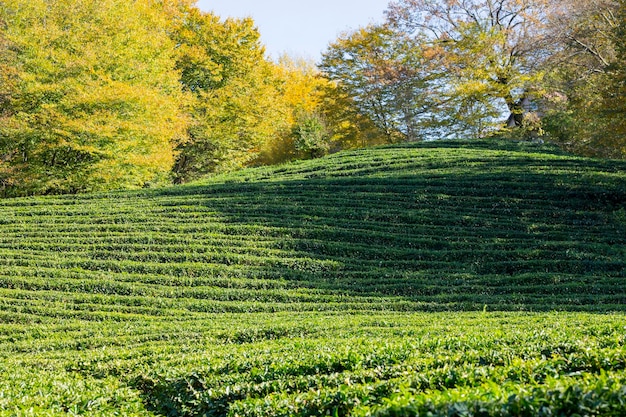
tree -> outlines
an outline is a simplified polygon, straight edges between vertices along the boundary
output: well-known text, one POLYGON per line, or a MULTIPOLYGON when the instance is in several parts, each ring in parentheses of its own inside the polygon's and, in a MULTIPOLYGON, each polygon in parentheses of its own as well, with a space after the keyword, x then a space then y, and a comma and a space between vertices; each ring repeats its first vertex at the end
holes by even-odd
POLYGON ((253 161, 260 153, 261 147, 285 127, 284 116, 285 111, 277 97, 277 83, 272 66, 264 57, 264 49, 259 40, 260 36, 251 19, 228 19, 224 21, 210 13, 204 13, 194 7, 187 7, 174 32, 174 39, 179 46, 178 51, 177 67, 181 72, 181 81, 185 90, 192 95, 190 110, 192 120, 187 140, 178 147, 179 154, 174 169, 177 182, 184 182, 212 172, 239 168, 253 161))
POLYGON ((263 145, 261 153, 254 164, 272 164, 305 157, 319 157, 330 150, 332 139, 322 108, 325 90, 329 82, 321 76, 314 63, 307 60, 282 54, 276 62, 272 64, 277 93, 274 98, 276 105, 283 108, 282 129, 277 134, 263 145))
POLYGON ((552 39, 559 48, 547 60, 546 89, 549 93, 546 101, 543 125, 550 135, 568 149, 585 154, 601 156, 624 157, 624 136, 626 132, 623 122, 626 111, 623 105, 623 84, 626 62, 623 51, 626 40, 624 36, 624 0, 596 0, 590 2, 568 3, 568 14, 554 15, 551 24, 552 39))
POLYGON ((0 84, 0 177, 2 192, 8 195, 73 192, 144 186, 148 183, 162 181, 167 177, 173 162, 173 145, 184 133, 186 121, 181 111, 182 94, 172 55, 174 48, 166 29, 169 23, 162 2, 148 0, 99 2, 94 0, 8 0, 0 3, 0 64, 3 69, 0 84))
POLYGON ((330 133, 324 121, 321 116, 315 113, 304 113, 297 122, 292 131, 295 139, 294 144, 296 150, 311 158, 321 157, 327 153, 330 147, 330 133))
POLYGON ((609 156, 623 159, 626 158, 626 100, 624 99, 626 96, 626 0, 619 0, 616 5, 614 16, 616 17, 615 24, 612 28, 612 35, 616 49, 616 56, 614 61, 609 65, 608 70, 610 77, 610 82, 604 92, 601 104, 601 112, 606 118, 607 126, 604 137, 597 138, 605 150, 605 154, 609 156))
POLYGON ((524 122, 524 116, 529 110, 529 101, 535 94, 542 76, 541 63, 549 48, 544 29, 549 15, 556 6, 544 0, 400 0, 391 3, 387 13, 390 25, 412 39, 419 49, 430 58, 428 70, 445 76, 445 101, 458 111, 458 119, 470 126, 477 125, 472 119, 477 119, 489 129, 496 129, 501 126, 497 116, 507 110, 506 127, 521 127, 524 122))
POLYGON ((335 102, 339 102, 346 107, 343 112, 345 120, 354 119, 354 113, 361 115, 365 123, 373 125, 388 142, 422 139, 429 120, 429 111, 433 104, 431 99, 432 91, 436 90, 435 78, 422 72, 424 58, 420 51, 413 49, 403 36, 386 26, 371 25, 340 36, 323 55, 320 67, 325 77, 336 84, 335 90, 330 92, 335 96, 335 102))

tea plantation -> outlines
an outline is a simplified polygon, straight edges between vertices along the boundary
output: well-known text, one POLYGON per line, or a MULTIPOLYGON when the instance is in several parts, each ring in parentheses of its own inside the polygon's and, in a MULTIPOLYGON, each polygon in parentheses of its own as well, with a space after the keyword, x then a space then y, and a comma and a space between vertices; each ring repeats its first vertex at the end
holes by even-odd
POLYGON ((578 158, 548 146, 521 142, 453 141, 393 146, 339 153, 323 159, 246 170, 183 186, 129 192, 0 200, 0 416, 626 416, 626 162, 578 158))

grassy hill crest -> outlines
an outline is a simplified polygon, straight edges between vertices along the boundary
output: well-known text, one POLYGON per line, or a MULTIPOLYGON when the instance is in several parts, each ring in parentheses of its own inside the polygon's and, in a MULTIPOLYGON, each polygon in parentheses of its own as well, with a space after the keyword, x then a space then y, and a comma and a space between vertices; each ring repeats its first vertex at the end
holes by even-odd
MULTIPOLYGON (((175 288, 169 302, 212 300, 219 303, 205 308, 217 310, 267 309, 266 301, 277 303, 272 309, 318 309, 320 296, 325 306, 357 303, 351 307, 421 310, 471 310, 489 308, 509 310, 622 310, 626 304, 626 287, 621 285, 626 267, 626 162, 576 158, 546 146, 528 143, 454 141, 395 146, 345 152, 322 159, 254 169, 213 177, 192 185, 134 192, 6 200, 0 202, 0 240, 5 257, 0 269, 46 270, 51 279, 59 274, 82 277, 85 293, 101 290, 108 295, 151 294, 158 297, 175 288)), ((8 286, 65 288, 56 280, 30 280, 27 275, 20 280, 0 276, 8 286)))
POLYGON ((517 416, 562 415, 621 416, 626 414, 626 345, 624 313, 626 305, 626 162, 576 158, 548 146, 521 142, 459 141, 393 146, 344 152, 320 159, 224 174, 185 186, 99 194, 0 199, 0 416, 212 416, 216 417, 341 416, 517 416))

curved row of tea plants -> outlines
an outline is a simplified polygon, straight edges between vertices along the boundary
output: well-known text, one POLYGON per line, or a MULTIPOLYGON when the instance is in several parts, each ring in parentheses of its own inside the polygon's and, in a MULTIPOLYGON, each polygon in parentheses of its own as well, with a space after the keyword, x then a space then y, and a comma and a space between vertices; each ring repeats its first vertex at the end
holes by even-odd
POLYGON ((146 317, 132 321, 103 317, 101 322, 91 323, 75 318, 36 323, 3 325, 0 341, 0 416, 115 415, 144 416, 371 416, 403 415, 480 416, 522 416, 555 415, 622 416, 626 411, 626 332, 624 316, 581 313, 458 312, 428 313, 373 312, 367 313, 313 312, 305 313, 223 313, 161 318, 146 317))
POLYGON ((626 162, 577 158, 533 143, 461 142, 430 143, 345 152, 319 160, 246 170, 181 187, 116 193, 0 200, 0 416, 113 415, 225 416, 400 415, 624 415, 626 275, 626 162))

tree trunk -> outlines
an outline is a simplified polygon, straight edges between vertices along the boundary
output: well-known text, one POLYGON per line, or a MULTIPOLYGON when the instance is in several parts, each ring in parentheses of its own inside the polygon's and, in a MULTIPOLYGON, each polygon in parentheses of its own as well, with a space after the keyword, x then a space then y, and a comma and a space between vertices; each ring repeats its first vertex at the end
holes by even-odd
POLYGON ((514 101, 512 97, 507 98, 507 107, 509 108, 510 114, 507 120, 506 127, 509 128, 517 128, 522 126, 524 118, 525 113, 529 111, 531 103, 530 99, 526 96, 522 96, 518 101, 514 101))

